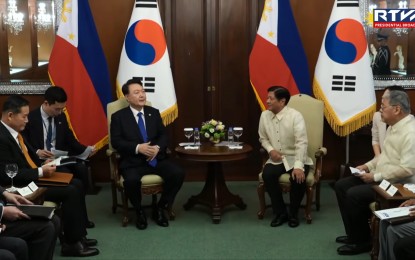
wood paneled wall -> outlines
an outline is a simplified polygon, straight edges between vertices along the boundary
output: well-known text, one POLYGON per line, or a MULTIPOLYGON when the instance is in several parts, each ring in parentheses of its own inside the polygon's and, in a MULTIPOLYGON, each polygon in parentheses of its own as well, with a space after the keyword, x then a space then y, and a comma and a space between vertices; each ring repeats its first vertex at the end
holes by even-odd
MULTIPOLYGON (((215 116, 231 125, 242 123, 246 130, 241 140, 251 143, 255 149, 259 149, 257 130, 260 110, 249 82, 248 67, 248 59, 262 11, 265 0, 159 0, 161 14, 164 26, 179 106, 179 119, 168 126, 172 149, 177 143, 184 141, 183 126, 198 126, 203 121, 215 116), (217 93, 206 92, 206 87, 213 82, 220 87, 217 93), (239 111, 244 111, 242 115, 239 111)), ((131 0, 89 0, 103 48, 108 62, 111 82, 113 83, 113 93, 115 98, 115 81, 118 69, 119 60, 124 38, 135 1, 131 0)), ((333 0, 291 0, 292 8, 308 59, 309 70, 312 78, 324 35, 333 5, 333 0)), ((324 146, 328 148, 328 155, 324 161, 323 179, 337 179, 340 165, 345 162, 346 139, 336 136, 327 123, 325 123, 324 138, 324 146)), ((239 163, 225 165, 225 175, 227 179, 238 180, 255 180, 261 167, 258 151, 255 151, 249 160, 238 167, 239 163)), ((368 128, 364 129, 350 136, 350 162, 362 162, 372 157, 370 135, 368 128)), ((109 166, 103 150, 92 160, 93 172, 96 181, 109 180, 109 166)), ((201 180, 205 171, 198 164, 188 164, 178 161, 188 171, 187 180, 201 180)), ((413 104, 415 104, 415 91, 409 91, 413 104)), ((378 97, 384 91, 378 91, 378 97)))

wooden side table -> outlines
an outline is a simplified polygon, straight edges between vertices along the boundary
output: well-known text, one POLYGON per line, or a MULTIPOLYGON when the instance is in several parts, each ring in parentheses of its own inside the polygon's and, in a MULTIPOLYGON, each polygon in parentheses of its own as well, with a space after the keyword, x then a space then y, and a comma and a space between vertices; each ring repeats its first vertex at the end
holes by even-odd
POLYGON ((247 158, 252 149, 251 145, 243 144, 242 149, 230 149, 226 146, 215 146, 209 143, 200 145, 199 149, 186 149, 183 147, 178 146, 175 150, 179 158, 192 161, 207 162, 208 171, 203 190, 197 195, 191 196, 188 201, 184 206, 184 210, 188 210, 197 204, 208 206, 211 210, 212 218, 213 223, 217 224, 220 223, 223 209, 227 206, 233 204, 242 210, 246 208, 246 205, 240 196, 231 193, 228 188, 225 181, 222 169, 222 162, 241 160, 247 158))

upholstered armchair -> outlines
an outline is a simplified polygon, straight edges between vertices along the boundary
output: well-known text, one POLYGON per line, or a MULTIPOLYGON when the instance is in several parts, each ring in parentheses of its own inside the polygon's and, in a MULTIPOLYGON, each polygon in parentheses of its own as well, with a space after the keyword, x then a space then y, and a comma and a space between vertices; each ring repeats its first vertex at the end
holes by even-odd
MULTIPOLYGON (((326 148, 322 147, 323 141, 324 111, 324 105, 322 101, 313 98, 307 95, 301 94, 291 96, 288 106, 293 108, 300 112, 303 116, 306 124, 308 140, 308 154, 313 160, 314 165, 310 169, 306 181, 306 193, 305 216, 308 224, 312 223, 311 211, 311 206, 315 201, 316 208, 318 211, 320 208, 320 183, 319 181, 322 174, 323 157, 325 156, 327 152, 326 148), (315 193, 315 200, 313 199, 315 193)), ((257 189, 260 204, 260 208, 257 214, 259 219, 263 219, 266 209, 271 205, 266 205, 265 198, 265 188, 262 177, 262 171, 259 175, 259 183, 257 189)), ((290 175, 287 173, 282 175, 279 180, 283 192, 290 192, 290 183, 289 179, 290 175)), ((264 164, 268 158, 268 154, 264 158, 264 164)), ((265 149, 262 154, 266 154, 265 149)))
MULTIPOLYGON (((123 212, 122 225, 124 227, 128 224, 129 220, 128 212, 130 208, 128 203, 128 199, 125 194, 123 184, 124 180, 119 171, 119 166, 120 154, 113 148, 111 144, 110 127, 112 114, 121 109, 128 106, 128 102, 123 98, 107 104, 107 114, 109 138, 109 147, 106 152, 106 153, 109 158, 111 177, 112 201, 112 212, 116 213, 116 208, 121 207, 123 212), (119 193, 121 197, 121 201, 117 198, 119 193)), ((152 202, 151 207, 155 210, 157 206, 157 194, 160 194, 163 190, 163 180, 160 176, 153 174, 142 176, 141 183, 141 191, 143 195, 152 195, 152 202)), ((169 208, 168 213, 170 220, 174 219, 176 214, 169 208)), ((148 101, 146 105, 151 105, 148 101)))

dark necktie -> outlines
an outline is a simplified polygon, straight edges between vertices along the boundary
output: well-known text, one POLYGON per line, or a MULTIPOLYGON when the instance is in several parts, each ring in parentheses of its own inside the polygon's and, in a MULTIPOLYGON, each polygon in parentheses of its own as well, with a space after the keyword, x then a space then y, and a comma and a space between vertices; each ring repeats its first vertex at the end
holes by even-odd
MULTIPOLYGON (((148 142, 148 138, 143 118, 142 119, 143 114, 144 113, 140 112, 138 114, 138 126, 144 142, 148 142)), ((151 166, 155 167, 157 163, 157 161, 158 160, 154 159, 148 162, 151 166)))
POLYGON ((52 145, 52 117, 48 117, 48 125, 46 141, 46 149, 49 151, 51 151, 52 145))

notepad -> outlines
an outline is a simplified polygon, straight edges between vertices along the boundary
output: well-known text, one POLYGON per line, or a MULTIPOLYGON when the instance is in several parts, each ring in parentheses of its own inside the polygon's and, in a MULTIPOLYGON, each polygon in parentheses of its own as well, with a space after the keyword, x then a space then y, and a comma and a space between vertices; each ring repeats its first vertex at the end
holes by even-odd
POLYGON ((12 205, 18 208, 24 213, 29 216, 33 218, 43 218, 50 219, 52 218, 54 213, 55 207, 39 205, 12 205))

